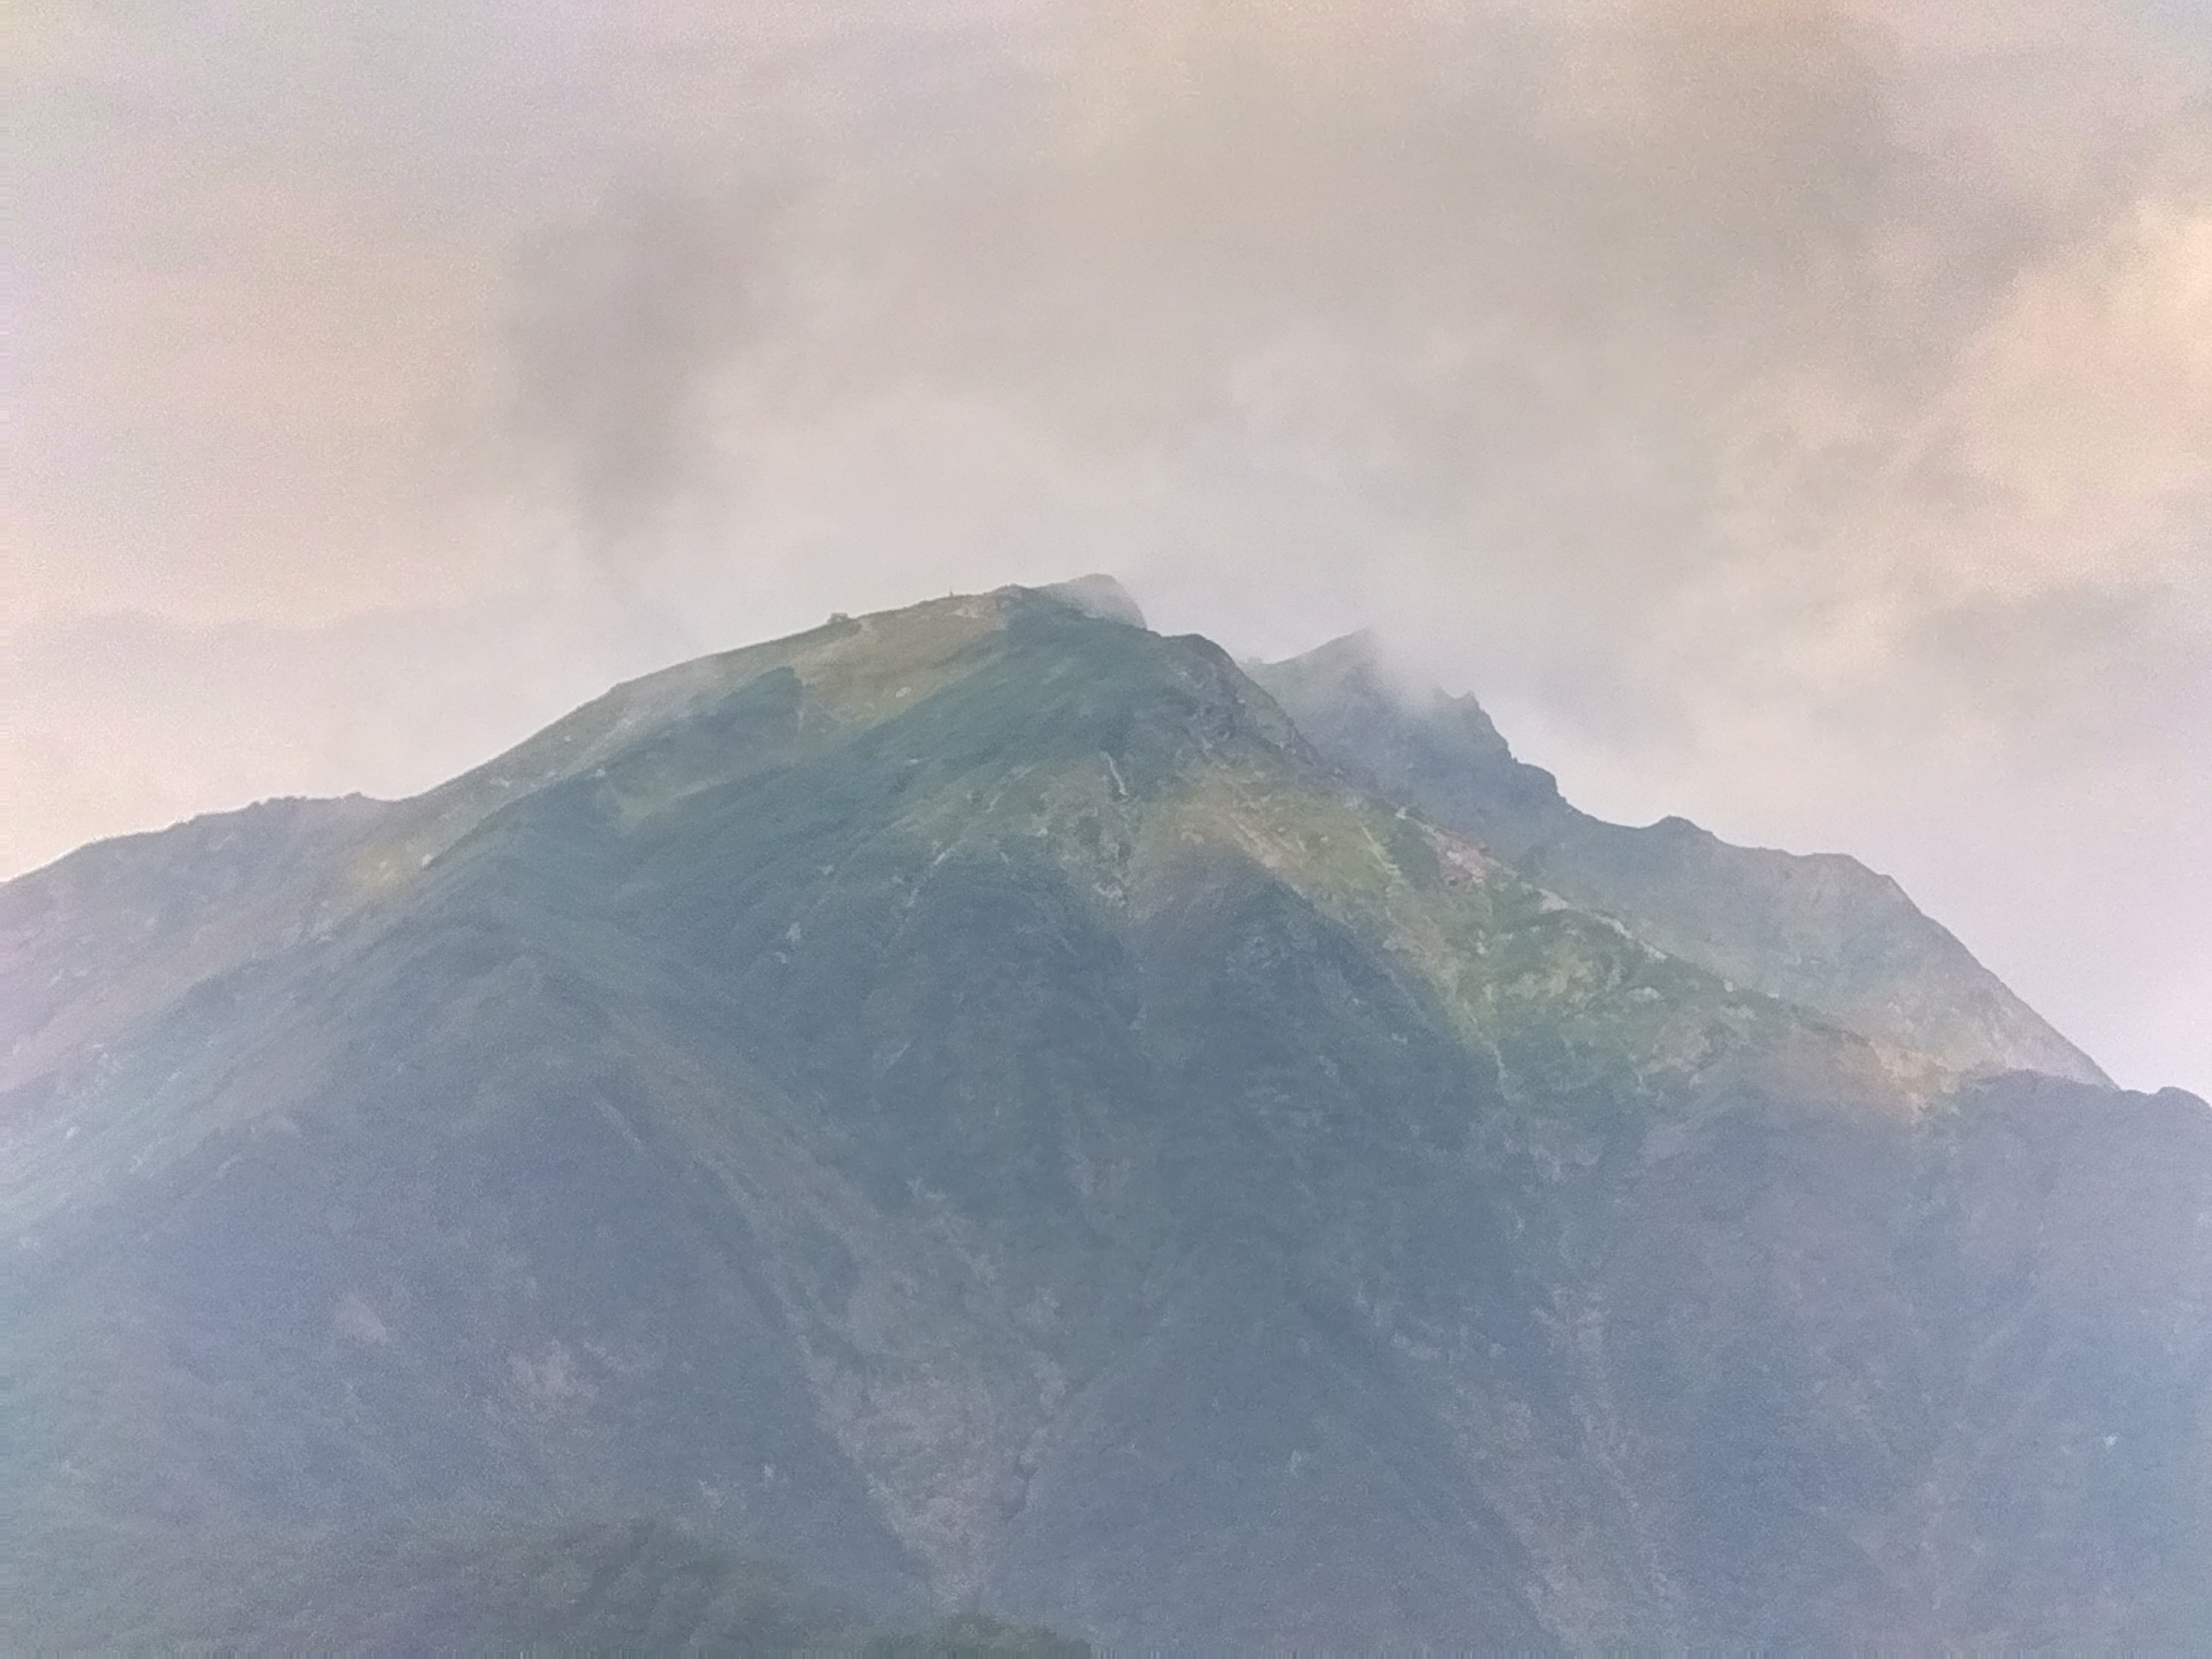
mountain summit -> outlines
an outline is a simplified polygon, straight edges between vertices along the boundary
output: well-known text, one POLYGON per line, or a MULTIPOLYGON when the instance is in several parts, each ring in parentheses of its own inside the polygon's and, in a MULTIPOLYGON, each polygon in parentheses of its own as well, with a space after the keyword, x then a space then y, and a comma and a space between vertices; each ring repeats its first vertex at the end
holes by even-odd
POLYGON ((265 1640, 278 1627, 372 1640, 331 1611, 376 1598, 298 1572, 307 1625, 179 1610, 212 1560, 371 1527, 534 1540, 499 1571, 559 1614, 529 1639, 605 1639, 603 1588, 649 1556, 659 1637, 682 1583, 735 1582, 679 1538, 774 1559, 870 1617, 975 1605, 1121 1646, 2174 1644, 2212 1622, 2212 1111, 2188 1095, 2118 1092, 1883 879, 1853 864, 1730 849, 1684 824, 1622 831, 1574 814, 1469 704, 1393 700, 1347 647, 1248 674, 1209 641, 1152 634, 1119 588, 1096 581, 937 601, 687 664, 620 687, 489 764, 411 801, 276 802, 86 849, 0 890, 0 1226, 6 1230, 3 1640, 13 1645, 265 1640))

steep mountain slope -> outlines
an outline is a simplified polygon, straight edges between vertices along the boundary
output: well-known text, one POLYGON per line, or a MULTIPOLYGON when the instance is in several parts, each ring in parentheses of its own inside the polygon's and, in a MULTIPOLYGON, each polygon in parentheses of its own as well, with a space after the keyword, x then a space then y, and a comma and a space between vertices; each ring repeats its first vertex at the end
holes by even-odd
POLYGON ((1452 829, 1351 785, 1216 647, 1115 620, 1108 596, 1005 592, 830 627, 625 686, 477 773, 413 802, 269 808, 82 852, 0 894, 10 1032, 4 1147, 7 1526, 28 1539, 134 1525, 317 1528, 411 1515, 648 1516, 800 1569, 871 1618, 974 1601, 1117 1644, 1516 1646, 1639 1641, 2153 1642, 2212 1620, 2212 1116, 2199 1102, 2018 1076, 1960 1085, 1954 1067, 1726 981, 1553 895, 1452 829))
POLYGON ((1518 762, 1474 698, 1406 693, 1392 686, 1370 637, 1352 635, 1297 659, 1249 669, 1320 749, 1370 787, 1474 839, 1569 901, 1618 919, 1661 950, 1828 1017, 1850 1030, 1925 1053, 1960 1071, 2033 1070, 2101 1085, 2110 1079, 1972 957, 1957 939, 1917 909, 1895 883, 1844 855, 1804 856, 1732 846, 1677 817, 1636 830, 1595 820, 1564 801, 1550 773, 1518 762))

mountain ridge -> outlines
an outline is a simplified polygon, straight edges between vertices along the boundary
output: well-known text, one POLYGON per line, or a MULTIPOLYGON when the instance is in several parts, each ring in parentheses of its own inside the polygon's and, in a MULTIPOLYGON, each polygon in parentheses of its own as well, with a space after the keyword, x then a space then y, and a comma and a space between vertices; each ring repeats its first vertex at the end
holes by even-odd
MULTIPOLYGON (((2111 1079, 1985 972, 1947 932, 1924 917, 1894 883, 1842 854, 1801 855, 1735 848, 1674 817, 1639 830, 1601 823, 1565 804, 1551 774, 1516 760, 1475 700, 1429 693, 1425 712, 1388 686, 1375 637, 1362 632, 1280 663, 1243 665, 1327 760, 1387 798, 1407 800, 1577 906, 1618 921, 1646 944, 1881 1041, 1917 1050, 1954 1070, 2030 1069, 2108 1085, 2111 1079), (1931 989, 1958 995, 1960 980, 1998 1031, 1960 1031, 1968 1019, 1922 1019, 1918 1030, 1909 1009, 1870 1007, 1865 993, 1847 1003, 1799 975, 1764 971, 1746 945, 1717 949, 1710 933, 1746 898, 1746 866, 1761 863, 1829 888, 1824 908, 1881 906, 1927 938, 1887 947, 1910 969, 1932 944, 1953 983, 1931 989), (1723 862, 1723 902, 1649 903, 1652 864, 1682 864, 1686 852, 1723 862), (1623 878, 1601 870, 1607 852, 1613 863, 1644 863, 1645 903, 1624 902, 1623 878), (1439 781, 1432 755, 1428 776, 1404 754, 1409 745, 1437 750, 1453 770, 1439 781)), ((782 666, 813 674, 814 707, 830 719, 866 721, 920 686, 923 695, 963 645, 987 634, 1008 603, 1042 603, 1141 629, 1142 613, 1112 577, 1091 576, 1045 588, 954 597, 854 621, 843 617, 785 640, 715 653, 631 679, 451 782, 400 801, 270 802, 174 827, 248 834, 274 815, 318 814, 363 823, 381 812, 383 836, 356 851, 343 884, 361 890, 420 867, 505 802, 576 775, 642 727, 681 720, 686 708, 740 679, 782 666), (840 678, 837 665, 881 623, 894 619, 902 637, 869 676, 840 678)), ((31 883, 100 848, 138 844, 137 835, 95 844, 8 884, 31 883)), ((0 982, 18 1010, 37 1005, 25 986, 0 982)), ((26 1034, 7 1028, 0 1035, 13 1049, 26 1034)), ((1832 939, 1816 939, 1815 951, 1836 954, 1832 939)), ((343 907, 349 896, 335 893, 325 908, 343 907)))
POLYGON ((1972 957, 1954 937, 1917 909, 1897 883, 1844 854, 1800 854, 1732 846, 1678 816, 1638 830, 1601 822, 1566 803, 1551 774, 1518 760, 1474 698, 1396 691, 1373 635, 1355 633, 1284 662, 1249 665, 1325 753, 1380 793, 1413 802, 1444 824, 1472 836, 1571 902, 1614 916, 1658 948, 1964 1071, 2033 1070, 2105 1085, 2112 1079, 1972 957))

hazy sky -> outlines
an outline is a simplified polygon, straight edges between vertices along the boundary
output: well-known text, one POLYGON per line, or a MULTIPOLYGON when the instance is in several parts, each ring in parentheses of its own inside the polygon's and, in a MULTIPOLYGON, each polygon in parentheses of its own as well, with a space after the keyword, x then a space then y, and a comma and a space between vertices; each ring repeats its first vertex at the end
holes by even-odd
POLYGON ((18 142, 0 674, 0 874, 33 866, 80 842, 277 793, 410 792, 462 768, 622 677, 672 659, 948 590, 1115 571, 1161 624, 1272 655, 1372 623, 1428 678, 1481 695, 1510 738, 1589 808, 1634 823, 1679 811, 1740 842, 1852 852, 1891 874, 2123 1082, 2212 1089, 2212 11, 2204 0, 21 0, 8 43, 18 142))

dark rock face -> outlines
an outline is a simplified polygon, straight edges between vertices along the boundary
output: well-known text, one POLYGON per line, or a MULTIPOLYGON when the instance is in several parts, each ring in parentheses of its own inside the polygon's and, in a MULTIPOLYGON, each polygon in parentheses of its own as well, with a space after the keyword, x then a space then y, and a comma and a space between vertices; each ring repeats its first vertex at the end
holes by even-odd
MULTIPOLYGON (((647 1515, 680 1530, 636 1559, 688 1562, 689 1539, 781 1560, 876 1617, 971 1601, 1118 1644, 1543 1647, 1602 1644, 2177 1644, 2212 1622, 2212 1110, 2028 1073, 1975 1079, 1721 977, 1540 890, 1496 847, 1345 785, 1264 694, 1205 641, 1162 639, 1085 603, 1013 592, 863 620, 641 681, 420 802, 283 808, 90 849, 6 889, 8 986, 83 983, 15 1006, 1 1113, 9 1527, 25 1563, 118 1528, 313 1529, 438 1517, 647 1515), (270 846, 227 876, 247 829, 270 846)), ((141 1625, 123 1580, 70 1639, 112 1642, 141 1625)))

